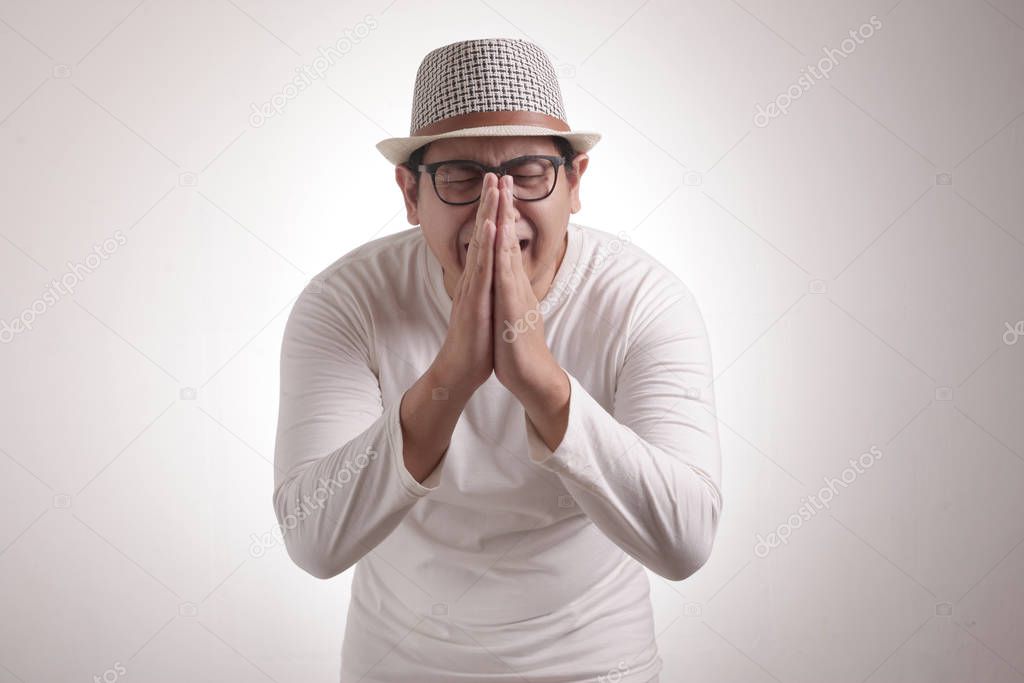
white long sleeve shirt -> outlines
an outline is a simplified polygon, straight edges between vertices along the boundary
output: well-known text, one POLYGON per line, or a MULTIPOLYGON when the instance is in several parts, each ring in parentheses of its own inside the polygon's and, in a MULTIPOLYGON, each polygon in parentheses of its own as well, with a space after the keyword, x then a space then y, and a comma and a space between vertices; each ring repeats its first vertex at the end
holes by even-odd
POLYGON ((456 682, 645 683, 657 679, 662 665, 656 645, 646 568, 675 581, 699 570, 711 552, 722 505, 720 452, 708 338, 698 306, 682 281, 636 245, 605 232, 569 222, 566 253, 548 294, 540 303, 548 346, 568 377, 571 390, 567 430, 554 452, 546 447, 515 397, 493 376, 469 399, 440 463, 422 484, 404 466, 399 407, 404 392, 429 368, 444 340, 452 308, 439 264, 416 227, 363 244, 333 263, 300 295, 287 321, 281 354, 281 394, 276 447, 274 504, 290 558, 309 574, 326 580, 355 565, 341 660, 341 683, 449 683, 456 682))

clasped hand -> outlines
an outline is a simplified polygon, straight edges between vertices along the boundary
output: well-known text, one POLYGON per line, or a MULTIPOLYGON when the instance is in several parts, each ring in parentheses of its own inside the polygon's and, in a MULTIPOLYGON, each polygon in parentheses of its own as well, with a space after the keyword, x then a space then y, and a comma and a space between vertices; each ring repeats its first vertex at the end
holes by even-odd
POLYGON ((533 288, 524 268, 521 249, 515 231, 512 176, 503 176, 500 183, 495 173, 486 173, 483 179, 474 232, 468 248, 463 272, 456 286, 448 332, 437 361, 445 377, 470 393, 486 381, 493 371, 500 382, 526 406, 537 405, 554 396, 560 395, 567 379, 546 344, 543 320, 533 288))

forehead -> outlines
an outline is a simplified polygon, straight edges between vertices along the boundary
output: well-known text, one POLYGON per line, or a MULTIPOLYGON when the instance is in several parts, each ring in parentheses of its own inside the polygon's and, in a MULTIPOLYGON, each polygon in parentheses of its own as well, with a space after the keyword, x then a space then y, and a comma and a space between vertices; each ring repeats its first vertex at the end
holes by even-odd
POLYGON ((504 137, 476 137, 450 138, 437 140, 430 144, 424 156, 424 163, 448 159, 465 159, 478 161, 490 165, 495 165, 501 162, 518 156, 530 154, 558 154, 558 148, 549 136, 506 136, 504 137))

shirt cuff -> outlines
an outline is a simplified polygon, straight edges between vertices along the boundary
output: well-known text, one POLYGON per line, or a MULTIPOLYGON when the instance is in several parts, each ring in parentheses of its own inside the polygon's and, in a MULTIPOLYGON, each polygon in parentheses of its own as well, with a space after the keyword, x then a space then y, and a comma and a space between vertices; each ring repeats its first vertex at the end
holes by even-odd
POLYGON ((590 489, 596 489, 601 476, 588 444, 589 440, 584 430, 597 427, 592 420, 601 413, 607 419, 614 419, 589 394, 572 374, 563 369, 569 381, 570 393, 567 426, 564 436, 554 452, 548 448, 524 410, 529 459, 535 464, 547 470, 567 477, 580 485, 590 489), (584 423, 590 418, 589 427, 584 423))
POLYGON ((400 401, 396 401, 389 409, 391 412, 388 418, 387 428, 388 442, 392 456, 392 466, 405 490, 414 497, 422 497, 438 488, 443 468, 449 449, 447 448, 432 472, 426 477, 422 483, 417 481, 408 470, 404 462, 404 441, 402 435, 400 417, 400 401))

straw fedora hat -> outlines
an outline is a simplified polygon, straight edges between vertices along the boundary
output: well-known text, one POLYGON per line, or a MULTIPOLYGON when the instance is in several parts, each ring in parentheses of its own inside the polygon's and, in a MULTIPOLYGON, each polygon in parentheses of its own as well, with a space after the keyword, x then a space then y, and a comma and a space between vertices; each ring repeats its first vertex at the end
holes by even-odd
POLYGON ((382 155, 395 165, 405 163, 416 148, 436 140, 457 137, 482 136, 558 136, 568 139, 575 152, 586 152, 595 146, 602 136, 598 132, 573 130, 567 122, 560 86, 551 61, 540 47, 526 40, 507 38, 488 38, 455 42, 433 50, 424 57, 418 69, 414 89, 409 137, 386 138, 375 145, 382 155))

